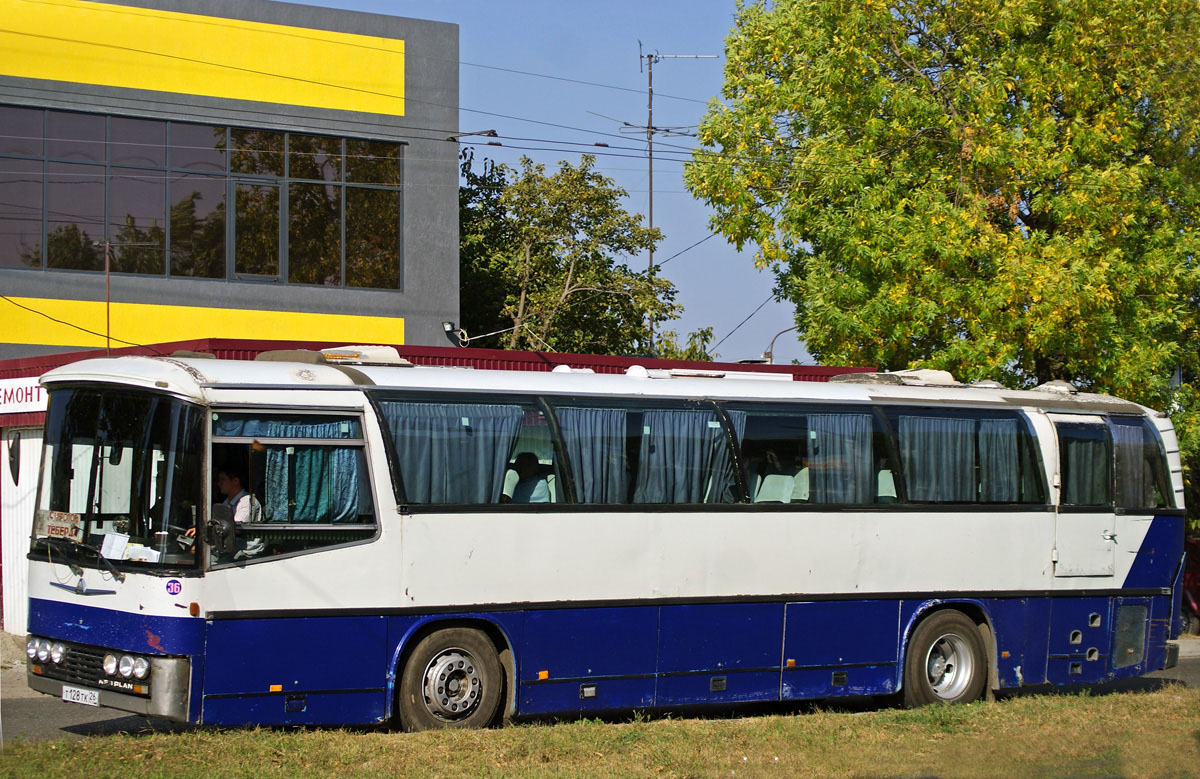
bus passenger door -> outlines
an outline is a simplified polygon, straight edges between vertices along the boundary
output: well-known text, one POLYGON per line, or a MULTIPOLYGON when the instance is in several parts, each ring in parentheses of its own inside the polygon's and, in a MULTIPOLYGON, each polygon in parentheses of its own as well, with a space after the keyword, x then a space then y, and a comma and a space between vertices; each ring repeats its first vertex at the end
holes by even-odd
POLYGON ((1116 518, 1113 507, 1113 459, 1111 434, 1104 418, 1092 415, 1049 414, 1057 432, 1058 463, 1055 473, 1059 489, 1055 536, 1054 573, 1056 577, 1111 576, 1114 572, 1116 538, 1116 518))

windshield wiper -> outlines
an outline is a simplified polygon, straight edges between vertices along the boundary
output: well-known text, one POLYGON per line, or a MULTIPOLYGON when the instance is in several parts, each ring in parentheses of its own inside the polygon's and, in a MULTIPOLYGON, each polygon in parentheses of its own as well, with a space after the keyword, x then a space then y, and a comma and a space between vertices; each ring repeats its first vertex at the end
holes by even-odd
MULTIPOLYGON (((101 567, 108 571, 119 582, 124 582, 125 574, 117 569, 107 557, 97 548, 84 542, 67 539, 46 537, 38 540, 44 540, 48 548, 52 548, 69 557, 76 555, 80 550, 89 552, 95 557, 101 567)), ((72 572, 82 577, 82 571, 77 565, 71 564, 72 572)))

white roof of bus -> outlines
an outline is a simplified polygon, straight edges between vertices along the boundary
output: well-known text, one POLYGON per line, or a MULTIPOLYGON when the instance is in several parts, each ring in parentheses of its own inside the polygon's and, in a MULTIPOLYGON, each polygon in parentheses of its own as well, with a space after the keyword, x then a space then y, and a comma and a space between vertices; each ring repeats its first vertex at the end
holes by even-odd
POLYGON ((190 358, 126 356, 85 360, 57 368, 42 376, 43 384, 87 382, 115 383, 162 391, 201 402, 209 402, 226 390, 260 388, 315 390, 366 388, 363 376, 377 388, 532 393, 554 395, 594 395, 742 399, 803 399, 849 402, 882 401, 947 403, 957 405, 1020 405, 1058 410, 1135 412, 1144 410, 1138 405, 1109 396, 1081 393, 1074 395, 965 386, 904 386, 891 384, 779 381, 729 376, 721 378, 671 376, 663 371, 642 372, 632 369, 630 375, 488 370, 458 368, 355 365, 341 366, 294 362, 219 360, 190 358))

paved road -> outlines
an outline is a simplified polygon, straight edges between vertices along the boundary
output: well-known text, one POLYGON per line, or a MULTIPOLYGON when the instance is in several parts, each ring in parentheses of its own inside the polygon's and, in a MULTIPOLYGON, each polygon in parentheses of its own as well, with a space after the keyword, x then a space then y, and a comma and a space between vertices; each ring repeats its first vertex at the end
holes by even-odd
MULTIPOLYGON (((131 715, 64 702, 29 690, 25 684, 23 665, 0 670, 0 721, 4 742, 16 739, 46 740, 118 733, 180 732, 195 726, 131 715)), ((1168 680, 1179 680, 1191 687, 1200 687, 1200 639, 1186 640, 1188 657, 1182 658, 1176 668, 1151 674, 1145 677, 1094 687, 1096 693, 1158 689, 1168 680)), ((1036 694, 1037 690, 1014 693, 1018 695, 1036 694)))

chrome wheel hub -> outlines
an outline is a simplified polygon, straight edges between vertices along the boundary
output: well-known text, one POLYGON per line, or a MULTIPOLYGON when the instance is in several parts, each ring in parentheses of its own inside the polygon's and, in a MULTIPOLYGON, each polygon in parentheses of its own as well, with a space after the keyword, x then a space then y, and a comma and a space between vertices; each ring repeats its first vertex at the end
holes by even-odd
POLYGON ((478 705, 482 692, 482 682, 474 658, 462 649, 452 648, 444 651, 433 658, 427 666, 424 675, 424 696, 427 708, 438 717, 449 720, 461 719, 469 715, 478 705))
POLYGON ((965 692, 973 677, 973 656, 966 640, 956 633, 948 633, 939 637, 933 642, 925 659, 925 665, 928 681, 935 695, 941 700, 954 700, 965 692))

